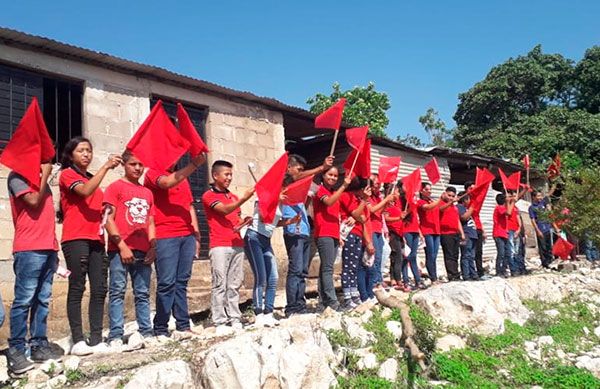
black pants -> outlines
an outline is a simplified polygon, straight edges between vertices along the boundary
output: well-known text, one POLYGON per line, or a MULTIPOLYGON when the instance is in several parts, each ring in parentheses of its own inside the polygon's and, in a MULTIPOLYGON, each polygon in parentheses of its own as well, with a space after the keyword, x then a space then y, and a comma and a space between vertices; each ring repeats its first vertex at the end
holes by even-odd
POLYGON ((483 277, 485 273, 483 267, 483 260, 482 262, 483 254, 483 246, 484 242, 483 235, 483 231, 481 230, 477 230, 478 237, 477 242, 475 248, 475 263, 477 272, 479 277, 483 277))
POLYGON ((85 290, 86 276, 88 276, 91 290, 88 310, 90 329, 89 345, 94 346, 102 341, 102 332, 105 296, 107 292, 107 277, 109 261, 105 253, 104 246, 101 242, 89 240, 74 240, 62 243, 62 248, 65 258, 67 267, 71 272, 69 279, 69 284, 67 300, 67 314, 74 344, 85 339, 83 333, 81 307, 82 297, 85 290))
POLYGON ((391 250, 390 259, 390 271, 391 279, 399 283, 402 282, 402 269, 404 258, 403 252, 404 242, 402 237, 390 231, 389 234, 389 242, 391 250))
POLYGON ((459 280, 460 278, 459 266, 458 262, 459 258, 460 238, 460 234, 449 234, 447 235, 441 235, 441 244, 444 258, 444 262, 449 281, 459 280))
POLYGON ((544 233, 542 238, 537 237, 538 248, 541 261, 543 267, 548 267, 551 262, 552 262, 554 258, 552 252, 552 230, 544 233))
POLYGON ((339 244, 339 239, 330 237, 321 237, 317 239, 317 247, 320 259, 319 280, 318 289, 322 305, 328 307, 337 308, 339 304, 337 299, 333 277, 335 260, 337 255, 339 244))

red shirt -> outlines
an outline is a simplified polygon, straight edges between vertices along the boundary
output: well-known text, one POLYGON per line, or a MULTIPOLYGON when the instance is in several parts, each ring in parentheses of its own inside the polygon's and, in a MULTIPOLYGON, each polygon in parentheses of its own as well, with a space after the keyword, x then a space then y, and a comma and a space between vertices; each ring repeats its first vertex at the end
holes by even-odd
MULTIPOLYGON (((341 195, 339 200, 340 206, 340 213, 342 220, 352 217, 351 212, 359 207, 360 201, 353 193, 345 192, 341 195)), ((363 238, 363 225, 357 221, 354 226, 350 232, 363 238)), ((366 225, 368 224, 369 216, 369 212, 367 207, 365 206, 363 214, 366 216, 367 220, 366 225)))
POLYGON ((74 188, 80 184, 85 184, 93 176, 90 174, 84 175, 72 168, 66 168, 61 172, 59 182, 61 208, 63 215, 63 223, 62 238, 61 242, 65 242, 80 239, 86 239, 99 241, 104 243, 103 232, 101 229, 102 215, 103 193, 99 187, 89 196, 83 197, 74 192, 74 188))
POLYGON ((244 242, 239 233, 234 231, 234 227, 241 222, 241 210, 239 207, 229 214, 225 215, 216 211, 214 207, 220 203, 225 204, 230 204, 238 201, 238 197, 228 190, 221 191, 212 185, 202 196, 202 201, 209 229, 209 248, 220 247, 244 247, 244 242))
MULTIPOLYGON (((154 215, 154 204, 152 192, 140 184, 136 184, 120 179, 107 186, 104 195, 104 203, 115 207, 115 212, 114 219, 120 235, 122 239, 131 250, 137 250, 145 252, 149 250, 150 246, 148 234, 149 218, 154 215)), ((115 251, 119 249, 113 242, 109 240, 108 251, 115 251)))
POLYGON ((514 207, 510 216, 507 215, 507 230, 512 231, 517 231, 519 228, 519 213, 518 208, 514 207))
POLYGON ((497 205, 494 210, 493 217, 493 237, 508 238, 507 222, 508 216, 506 212, 506 207, 502 205, 497 205))
POLYGON ((151 169, 145 175, 144 186, 151 190, 154 196, 155 212, 156 237, 159 239, 180 237, 190 235, 194 233, 190 211, 190 206, 193 201, 191 190, 186 178, 174 187, 167 189, 160 188, 157 183, 159 178, 163 176, 169 176, 169 172, 161 172, 151 169))
POLYGON ((314 235, 316 238, 323 237, 329 237, 339 239, 340 237, 340 223, 339 219, 340 213, 340 205, 338 200, 330 206, 323 203, 324 198, 333 195, 333 192, 326 188, 325 186, 321 185, 318 190, 315 197, 317 201, 313 201, 314 225, 314 235))
POLYGON ((460 233, 459 226, 460 221, 458 209, 455 205, 452 205, 447 208, 443 210, 440 210, 440 235, 449 235, 456 234, 460 233))
MULTIPOLYGON (((371 213, 370 216, 372 231, 374 233, 382 233, 383 226, 382 215, 382 210, 371 213)), ((378 205, 382 200, 378 194, 373 194, 369 200, 372 206, 378 205)))
MULTIPOLYGON (((385 212, 391 217, 400 217, 402 213, 402 209, 400 204, 397 202, 392 203, 388 203, 385 212)), ((401 218, 400 220, 393 222, 385 222, 389 230, 399 236, 402 236, 404 232, 403 229, 403 222, 401 218)))
POLYGON ((418 208, 418 212, 420 224, 421 233, 424 235, 440 235, 440 217, 439 204, 432 209, 428 210, 422 209, 423 205, 429 204, 434 201, 429 200, 419 199, 417 203, 418 208))
POLYGON ((403 229, 404 233, 419 233, 420 229, 419 224, 419 220, 417 206, 414 202, 410 202, 407 209, 408 213, 403 223, 403 229))
POLYGON ((474 210, 472 213, 472 218, 475 224, 476 229, 479 230, 483 230, 483 226, 480 217, 480 211, 474 210))
POLYGON ((58 250, 58 244, 55 233, 55 215, 51 192, 48 187, 43 197, 41 203, 37 208, 30 208, 21 197, 29 193, 37 193, 29 185, 26 180, 16 173, 11 172, 8 177, 8 185, 12 216, 15 231, 13 241, 13 253, 22 251, 45 250, 58 250))

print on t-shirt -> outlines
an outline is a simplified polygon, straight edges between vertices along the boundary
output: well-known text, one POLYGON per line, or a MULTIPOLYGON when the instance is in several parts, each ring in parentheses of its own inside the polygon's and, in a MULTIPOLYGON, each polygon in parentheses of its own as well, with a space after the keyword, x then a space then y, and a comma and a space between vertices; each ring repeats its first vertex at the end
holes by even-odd
POLYGON ((141 224, 145 225, 147 220, 148 212, 150 207, 146 199, 133 197, 129 200, 124 203, 127 209, 126 216, 126 220, 128 224, 132 225, 137 224, 141 224))

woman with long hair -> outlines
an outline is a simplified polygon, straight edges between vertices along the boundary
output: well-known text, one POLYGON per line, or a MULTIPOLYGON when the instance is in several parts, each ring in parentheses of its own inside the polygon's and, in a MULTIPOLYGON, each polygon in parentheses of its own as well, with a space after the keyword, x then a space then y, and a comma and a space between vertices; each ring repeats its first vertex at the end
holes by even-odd
POLYGON ((59 180, 60 202, 63 224, 61 244, 67 267, 70 271, 67 301, 67 314, 71 331, 73 344, 71 355, 86 355, 96 352, 105 352, 109 350, 108 346, 102 342, 102 330, 104 311, 104 303, 107 290, 107 282, 108 260, 105 253, 105 244, 102 226, 102 213, 103 193, 99 186, 109 170, 113 169, 123 163, 120 156, 109 156, 108 161, 103 164, 94 176, 88 170, 93 158, 93 148, 90 141, 83 137, 77 137, 70 140, 65 146, 62 156, 62 169, 59 180), (88 310, 90 329, 90 336, 87 344, 84 338, 81 313, 81 303, 87 275, 90 283, 90 297, 88 310))

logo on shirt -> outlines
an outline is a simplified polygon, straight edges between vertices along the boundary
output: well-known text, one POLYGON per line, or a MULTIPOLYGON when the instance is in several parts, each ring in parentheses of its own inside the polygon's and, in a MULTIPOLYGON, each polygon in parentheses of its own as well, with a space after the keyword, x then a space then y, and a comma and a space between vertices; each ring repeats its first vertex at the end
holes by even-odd
POLYGON ((129 225, 137 224, 145 224, 147 218, 149 207, 149 205, 146 199, 134 197, 124 203, 127 208, 126 219, 129 225))

